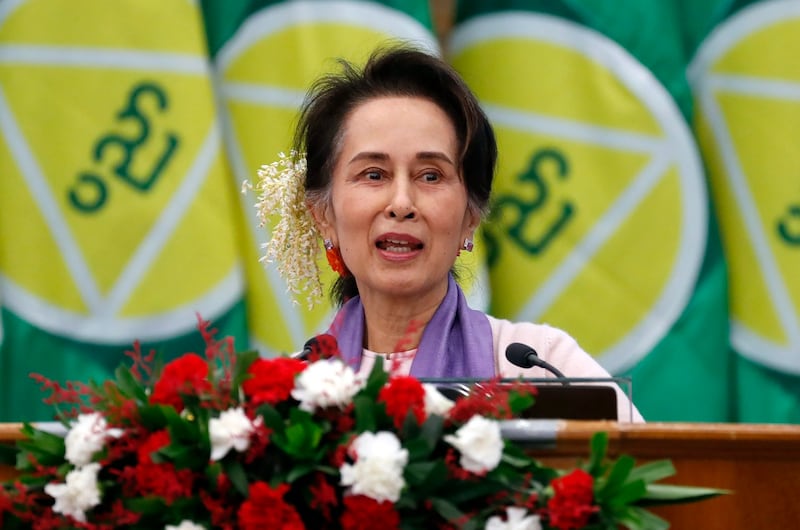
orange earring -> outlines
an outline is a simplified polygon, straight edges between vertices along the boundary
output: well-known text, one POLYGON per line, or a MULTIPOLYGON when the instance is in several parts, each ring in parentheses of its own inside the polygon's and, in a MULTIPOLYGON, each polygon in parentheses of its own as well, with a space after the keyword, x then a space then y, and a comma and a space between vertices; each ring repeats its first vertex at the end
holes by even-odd
POLYGON ((342 277, 347 276, 347 270, 345 266, 339 249, 334 246, 333 242, 329 239, 324 239, 324 246, 326 250, 326 257, 331 268, 331 269, 342 277))

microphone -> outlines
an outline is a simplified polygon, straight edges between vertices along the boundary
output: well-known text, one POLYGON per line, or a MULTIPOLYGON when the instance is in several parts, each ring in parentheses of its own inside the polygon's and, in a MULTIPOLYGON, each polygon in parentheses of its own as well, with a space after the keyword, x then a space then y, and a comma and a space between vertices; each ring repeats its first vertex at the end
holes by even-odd
MULTIPOLYGON (((517 366, 523 368, 530 368, 536 366, 544 369, 550 372, 560 379, 566 379, 566 376, 554 366, 540 358, 537 353, 531 346, 521 343, 512 343, 508 345, 505 353, 508 361, 517 366)), ((563 381, 563 385, 568 385, 569 381, 563 381)))
POLYGON ((306 341, 301 352, 298 352, 292 355, 291 358, 300 360, 304 361, 308 360, 309 356, 313 353, 314 347, 317 344, 318 340, 316 336, 315 336, 306 341))
POLYGON ((340 352, 338 348, 338 344, 335 337, 329 334, 321 334, 312 337, 306 341, 301 352, 294 353, 290 358, 306 361, 310 361, 314 362, 321 359, 325 359, 340 356, 340 352))

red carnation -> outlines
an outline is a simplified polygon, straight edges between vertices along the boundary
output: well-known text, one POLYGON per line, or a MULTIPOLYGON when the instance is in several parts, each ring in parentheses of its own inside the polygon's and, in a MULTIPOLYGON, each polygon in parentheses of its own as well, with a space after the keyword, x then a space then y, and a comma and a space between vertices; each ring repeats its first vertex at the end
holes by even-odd
POLYGON ((193 488, 195 481, 195 474, 190 469, 176 469, 172 463, 150 464, 141 464, 135 467, 133 477, 136 493, 145 496, 155 496, 163 498, 168 505, 180 498, 192 498, 195 494, 193 488))
POLYGON ((582 469, 577 469, 568 474, 552 481, 554 496, 548 501, 547 506, 550 526, 563 530, 579 529, 586 526, 591 516, 600 509, 592 505, 594 497, 593 486, 593 477, 582 469))
POLYGON ((395 376, 379 391, 378 400, 385 403, 387 414, 393 418, 396 428, 401 428, 409 411, 413 414, 419 424, 425 420, 425 390, 419 381, 415 378, 407 376, 395 376))
POLYGON ((233 528, 234 512, 235 507, 231 501, 224 497, 218 497, 204 490, 200 490, 199 495, 204 506, 211 516, 211 522, 214 528, 233 528))
POLYGON ((180 412, 184 408, 182 396, 198 396, 211 390, 211 384, 208 380, 208 365, 206 360, 193 352, 182 356, 165 365, 161 376, 154 386, 153 392, 149 403, 171 405, 180 412))
POLYGON ((191 497, 193 493, 193 487, 195 483, 195 474, 189 469, 176 469, 172 463, 154 463, 152 454, 170 443, 169 433, 164 429, 150 434, 136 450, 138 465, 126 468, 119 476, 126 494, 149 495, 162 497, 168 505, 179 498, 191 497))
POLYGON ((266 528, 281 530, 304 530, 303 522, 294 507, 284 501, 283 496, 290 486, 283 484, 273 489, 267 483, 259 481, 249 485, 249 498, 240 507, 238 513, 238 521, 241 530, 259 530, 266 528))
POLYGON ((466 423, 472 416, 477 415, 499 420, 506 419, 512 419, 514 415, 509 404, 512 394, 527 394, 532 396, 536 394, 536 388, 530 385, 519 383, 507 384, 495 379, 480 384, 473 388, 469 395, 458 400, 448 414, 448 418, 454 423, 459 424, 466 423))
POLYGON ((324 519, 331 522, 332 516, 332 509, 337 506, 338 500, 335 488, 327 481, 325 476, 321 473, 317 473, 314 478, 314 482, 309 488, 311 496, 309 503, 310 508, 321 513, 324 519))
POLYGON ((170 437, 169 433, 165 428, 149 435, 141 445, 137 448, 137 455, 139 463, 154 463, 151 454, 170 444, 170 437))
POLYGON ((0 521, 2 521, 4 513, 12 511, 13 505, 10 495, 4 488, 0 488, 0 521))
POLYGON ((288 399, 295 383, 295 376, 304 370, 306 364, 301 360, 284 357, 272 359, 258 359, 252 363, 248 370, 251 377, 243 382, 242 387, 250 405, 256 407, 265 403, 274 405, 288 399))
POLYGON ((345 510, 341 517, 341 530, 391 530, 398 529, 400 524, 400 518, 392 503, 388 501, 379 502, 369 497, 361 495, 352 495, 344 498, 345 510))

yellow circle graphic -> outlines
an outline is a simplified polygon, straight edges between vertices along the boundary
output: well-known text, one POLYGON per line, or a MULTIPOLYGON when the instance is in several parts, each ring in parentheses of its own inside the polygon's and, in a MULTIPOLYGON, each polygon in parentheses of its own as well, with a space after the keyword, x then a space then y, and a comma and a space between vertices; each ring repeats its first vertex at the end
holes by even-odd
POLYGON ((800 46, 800 6, 796 2, 778 1, 756 4, 741 11, 716 29, 703 44, 690 68, 690 78, 697 100, 695 121, 700 145, 708 165, 712 192, 719 219, 729 273, 731 341, 737 351, 750 359, 775 369, 800 374, 800 181, 797 176, 800 163, 797 140, 800 136, 800 71, 797 67, 796 46, 800 46))
POLYGON ((613 373, 626 370, 653 348, 684 309, 694 287, 705 250, 707 215, 702 173, 690 132, 669 94, 645 68, 614 42, 595 32, 558 18, 526 12, 508 12, 475 17, 455 29, 450 47, 451 60, 478 95, 496 129, 500 155, 491 222, 485 230, 492 243, 490 267, 493 312, 513 319, 546 322, 568 330, 613 373))
POLYGON ((75 4, 67 0, 30 0, 0 4, 0 175, 0 286, 4 304, 27 321, 51 332, 85 341, 127 343, 135 339, 156 340, 191 331, 196 324, 195 311, 210 319, 222 313, 242 297, 243 285, 233 224, 237 205, 223 157, 199 9, 193 2, 152 0, 135 2, 82 1, 80 15, 65 23, 62 14, 74 12, 75 4), (177 29, 173 20, 184 21, 177 29))
MULTIPOLYGON (((425 49, 438 51, 435 37, 420 22, 394 9, 373 3, 354 1, 334 1, 328 2, 299 1, 278 3, 250 16, 220 51, 215 62, 221 78, 220 88, 230 134, 228 150, 238 181, 252 180, 259 166, 277 159, 278 152, 287 152, 290 147, 296 116, 307 88, 321 74, 337 69, 337 57, 362 63, 376 46, 398 40, 412 42, 425 49)), ((248 282, 248 315, 252 341, 262 352, 293 352, 311 335, 323 330, 332 316, 325 300, 309 311, 305 305, 296 304, 273 263, 264 268, 259 261, 260 247, 266 236, 265 229, 257 226, 253 196, 245 196, 243 200, 249 244, 245 257, 248 282)), ((323 283, 329 286, 333 275, 328 271, 323 283)), ((324 271, 330 270, 326 262, 319 266, 324 271)))

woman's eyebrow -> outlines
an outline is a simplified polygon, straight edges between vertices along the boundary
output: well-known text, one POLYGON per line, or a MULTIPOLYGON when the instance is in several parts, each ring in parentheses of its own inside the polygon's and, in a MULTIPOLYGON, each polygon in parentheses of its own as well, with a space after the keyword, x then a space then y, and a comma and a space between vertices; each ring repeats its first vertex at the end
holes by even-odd
MULTIPOLYGON (((364 151, 353 156, 348 163, 349 164, 359 161, 365 160, 374 161, 386 161, 391 158, 387 153, 368 151, 364 151)), ((454 166, 454 162, 444 152, 438 151, 421 151, 416 154, 416 158, 419 160, 437 160, 442 161, 454 166)))
POLYGON ((424 151, 417 154, 417 158, 423 160, 440 160, 450 164, 454 166, 454 162, 444 153, 439 151, 424 151))
POLYGON ((385 161, 390 159, 389 155, 385 153, 379 152, 374 152, 367 151, 358 153, 353 157, 349 160, 348 164, 362 160, 366 160, 385 161))

